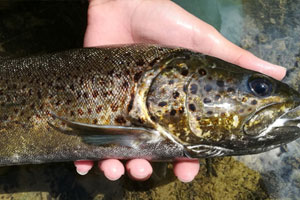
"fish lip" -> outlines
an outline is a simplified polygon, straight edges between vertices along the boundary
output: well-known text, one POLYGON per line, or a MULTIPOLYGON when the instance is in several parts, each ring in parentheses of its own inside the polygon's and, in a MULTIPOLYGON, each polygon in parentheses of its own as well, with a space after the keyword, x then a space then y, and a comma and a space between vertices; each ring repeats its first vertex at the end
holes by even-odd
POLYGON ((251 137, 255 138, 256 137, 258 136, 250 136, 245 129, 246 129, 245 127, 248 122, 257 114, 265 109, 267 109, 267 108, 281 104, 284 104, 284 102, 279 102, 281 103, 274 102, 276 103, 271 103, 264 106, 254 112, 248 117, 244 120, 242 128, 243 133, 248 136, 251 137))
MULTIPOLYGON (((254 112, 248 117, 244 120, 242 128, 243 133, 248 137, 246 138, 259 138, 265 136, 267 133, 272 128, 265 128, 268 129, 263 131, 259 134, 255 135, 248 134, 250 133, 246 130, 246 126, 249 121, 257 114, 261 112, 266 109, 270 108, 274 106, 287 104, 291 104, 291 102, 286 101, 284 102, 277 102, 271 103, 262 107, 254 112)), ((294 111, 296 111, 296 109, 299 109, 299 119, 300 117, 300 101, 292 102, 293 106, 291 106, 283 113, 277 116, 274 122, 273 122, 270 124, 278 123, 279 120, 283 120, 283 117, 294 111)), ((299 123, 299 127, 300 129, 300 125, 299 123)), ((294 119, 289 120, 290 121, 294 119)))
MULTIPOLYGON (((284 129, 288 129, 292 127, 295 128, 296 126, 299 130, 298 134, 293 135, 293 137, 288 137, 287 135, 287 139, 290 138, 295 138, 300 136, 300 102, 299 103, 295 103, 293 107, 289 109, 285 112, 278 116, 276 120, 269 125, 266 129, 259 134, 255 136, 251 136, 247 135, 247 136, 257 140, 260 141, 266 140, 268 139, 272 139, 276 137, 276 135, 269 134, 275 129, 278 128, 284 129), (292 118, 288 118, 288 115, 290 115, 297 112, 299 113, 298 117, 292 118)), ((251 120, 254 115, 262 110, 275 105, 284 104, 288 102, 281 102, 283 103, 279 103, 269 104, 269 105, 262 108, 257 111, 248 119, 247 120, 245 124, 244 122, 243 129, 244 133, 247 134, 246 130, 245 129, 245 125, 248 121, 249 120, 251 120)))

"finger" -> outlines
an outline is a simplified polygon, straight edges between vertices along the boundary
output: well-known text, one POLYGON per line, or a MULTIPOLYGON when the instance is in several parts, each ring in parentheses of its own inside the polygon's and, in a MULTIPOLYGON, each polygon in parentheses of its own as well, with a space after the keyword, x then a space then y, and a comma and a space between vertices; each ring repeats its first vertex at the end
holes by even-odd
POLYGON ((194 40, 193 49, 198 50, 202 50, 202 52, 212 56, 217 57, 226 61, 240 66, 245 68, 263 73, 273 77, 280 80, 285 76, 286 72, 285 68, 278 65, 273 64, 263 60, 257 57, 251 53, 239 47, 228 40, 224 37, 216 30, 212 30, 207 41, 207 43, 211 48, 202 49, 197 39, 197 33, 194 37, 196 37, 194 40))
POLYGON ((204 53, 238 65, 245 68, 258 71, 269 75, 277 79, 282 79, 284 76, 286 71, 283 67, 269 63, 258 58, 249 52, 232 43, 225 38, 214 28, 186 11, 171 1, 161 1, 161 6, 154 10, 148 8, 154 5, 154 1, 145 1, 144 2, 135 13, 132 19, 132 28, 133 36, 135 41, 152 42, 175 46, 180 46, 204 53))
POLYGON ((142 181, 147 180, 151 175, 153 171, 151 164, 146 160, 142 159, 135 159, 128 161, 126 164, 126 169, 128 173, 129 177, 130 177, 135 180, 142 181))
POLYGON ((200 166, 198 160, 192 160, 188 161, 178 161, 174 163, 174 173, 178 178, 180 181, 185 182, 191 182, 195 177, 198 174, 200 166))
POLYGON ((98 166, 101 171, 103 171, 106 178, 112 181, 118 180, 124 173, 125 171, 123 164, 118 160, 116 159, 106 159, 108 160, 103 160, 98 162, 98 166))
POLYGON ((81 175, 86 175, 90 170, 93 166, 93 161, 85 160, 78 160, 80 161, 75 161, 74 164, 76 168, 77 173, 81 175))

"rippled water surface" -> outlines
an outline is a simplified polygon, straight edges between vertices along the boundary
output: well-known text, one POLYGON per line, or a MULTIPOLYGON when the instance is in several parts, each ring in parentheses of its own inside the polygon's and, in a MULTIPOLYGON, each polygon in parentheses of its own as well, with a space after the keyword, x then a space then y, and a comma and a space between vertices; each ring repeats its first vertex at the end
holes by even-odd
MULTIPOLYGON (((163 164, 155 164, 155 173, 148 182, 135 182, 125 177, 115 182, 107 181, 99 171, 95 169, 86 176, 80 176, 76 174, 72 163, 66 163, 4 167, 0 168, 0 199, 133 199, 300 199, 300 149, 299 140, 287 145, 269 152, 251 156, 218 158, 206 160, 200 160, 201 164, 200 173, 192 183, 185 184, 177 181, 172 172, 171 166, 167 166, 163 164)), ((213 0, 209 1, 201 0, 175 0, 181 5, 200 18, 215 26, 220 32, 233 42, 266 60, 287 67, 288 73, 284 81, 299 91, 300 69, 299 70, 300 54, 300 0, 255 0, 213 0)), ((36 53, 57 51, 72 48, 81 47, 86 23, 86 16, 87 2, 83 1, 52 2, 2 1, 0 3, 0 56, 22 56, 36 53)))

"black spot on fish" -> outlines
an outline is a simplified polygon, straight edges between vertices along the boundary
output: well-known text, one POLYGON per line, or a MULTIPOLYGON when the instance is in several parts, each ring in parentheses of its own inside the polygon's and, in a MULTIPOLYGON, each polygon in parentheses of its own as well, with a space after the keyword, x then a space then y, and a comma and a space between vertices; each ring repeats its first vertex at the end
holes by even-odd
POLYGON ((192 94, 196 94, 198 89, 198 86, 196 84, 192 84, 190 88, 190 90, 192 94))
POLYGON ((128 105, 127 110, 129 112, 130 112, 133 106, 134 96, 135 95, 131 94, 131 98, 128 105))
POLYGON ((151 116, 150 119, 154 122, 156 122, 156 118, 153 116, 151 116))
POLYGON ((216 84, 217 84, 218 87, 224 87, 224 81, 222 80, 217 80, 216 84))
POLYGON ((66 100, 66 105, 70 105, 72 101, 69 99, 66 100))
POLYGON ((57 106, 59 106, 61 104, 59 100, 56 100, 58 101, 54 104, 57 106))
POLYGON ((174 116, 176 114, 176 110, 172 109, 170 113, 171 116, 174 116))
POLYGON ((180 107, 179 110, 180 115, 181 114, 184 113, 184 107, 180 107))
POLYGON ((138 82, 140 78, 142 75, 142 71, 137 73, 134 75, 134 82, 138 82))
POLYGON ((126 81, 124 81, 123 85, 122 85, 124 89, 127 89, 129 85, 130 84, 126 81))
POLYGON ((145 63, 144 60, 141 59, 136 62, 136 63, 138 66, 142 66, 146 64, 145 63))
POLYGON ((193 104, 189 104, 189 110, 193 111, 193 113, 196 109, 195 105, 193 104))
POLYGON ((116 77, 120 79, 122 76, 123 75, 119 73, 115 75, 116 77))
POLYGON ((86 92, 84 92, 83 95, 83 97, 87 99, 89 96, 90 95, 86 92))
POLYGON ((186 94, 187 92, 187 85, 184 85, 183 88, 183 90, 186 94))
POLYGON ((218 94, 216 95, 215 96, 215 100, 217 101, 222 97, 218 94))
POLYGON ((70 115, 73 116, 75 116, 75 112, 74 111, 70 111, 70 115))
POLYGON ((29 89, 28 91, 28 95, 31 96, 33 93, 32 89, 29 89))
POLYGON ((37 95, 40 100, 42 97, 42 95, 40 91, 39 92, 38 90, 37 95))
POLYGON ((93 124, 97 124, 98 120, 96 119, 94 119, 93 122, 93 124))
POLYGON ((159 60, 158 56, 157 58, 153 59, 149 64, 151 66, 152 66, 158 62, 159 60))
POLYGON ((205 104, 211 103, 212 102, 211 99, 207 98, 204 98, 203 101, 205 104))
POLYGON ((77 98, 78 100, 81 96, 81 91, 79 89, 77 92, 77 98))
POLYGON ((80 107, 78 110, 78 114, 81 115, 85 114, 84 113, 82 109, 80 107))
POLYGON ((108 73, 109 76, 112 76, 114 73, 114 69, 111 69, 108 73))
POLYGON ((257 103, 257 101, 256 100, 252 100, 251 103, 252 105, 256 105, 257 103))
POLYGON ((162 101, 164 102, 159 102, 158 106, 163 107, 167 105, 167 102, 162 101))
POLYGON ((92 113, 92 109, 90 108, 87 109, 89 115, 90 114, 92 113))
POLYGON ((96 112, 99 114, 102 110, 102 106, 100 104, 98 107, 97 105, 96 112))
POLYGON ((126 75, 130 75, 130 70, 126 69, 125 72, 126 75))
POLYGON ((181 75, 186 76, 187 76, 189 72, 188 69, 184 69, 181 71, 181 75))
POLYGON ((161 52, 165 50, 161 47, 158 47, 157 50, 161 52))
POLYGON ((144 119, 140 118, 138 118, 138 122, 141 124, 142 124, 146 121, 144 119))
POLYGON ((118 107, 117 103, 114 103, 110 105, 112 111, 115 112, 117 111, 119 107, 118 107))
POLYGON ((227 92, 234 92, 234 89, 230 87, 227 89, 227 92))
POLYGON ((204 86, 204 90, 207 92, 210 92, 212 90, 212 86, 208 84, 204 86))
POLYGON ((209 115, 212 115, 214 113, 211 111, 207 111, 208 116, 209 115))
POLYGON ((92 93, 92 95, 95 99, 99 94, 100 93, 96 90, 95 89, 92 93))
POLYGON ((247 102, 247 98, 245 97, 243 97, 242 100, 242 102, 247 102))
POLYGON ((126 121, 124 117, 120 115, 121 116, 117 116, 115 119, 116 122, 120 124, 122 124, 126 123, 126 121))
POLYGON ((169 82, 169 85, 172 85, 174 82, 174 80, 169 80, 168 84, 169 82))
POLYGON ((181 94, 177 91, 173 92, 173 98, 175 99, 179 97, 180 95, 181 94))

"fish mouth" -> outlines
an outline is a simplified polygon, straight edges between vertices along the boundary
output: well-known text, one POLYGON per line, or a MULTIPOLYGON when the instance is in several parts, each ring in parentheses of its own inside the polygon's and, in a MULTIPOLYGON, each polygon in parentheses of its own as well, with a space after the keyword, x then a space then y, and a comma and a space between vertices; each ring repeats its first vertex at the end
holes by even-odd
POLYGON ((269 150, 297 139, 300 135, 300 103, 297 103, 279 103, 270 105, 256 112, 244 125, 243 130, 246 136, 245 139, 249 139, 249 148, 252 153, 257 153, 269 150), (261 120, 261 123, 255 124, 255 120, 261 120), (251 123, 256 125, 251 125, 251 123))

